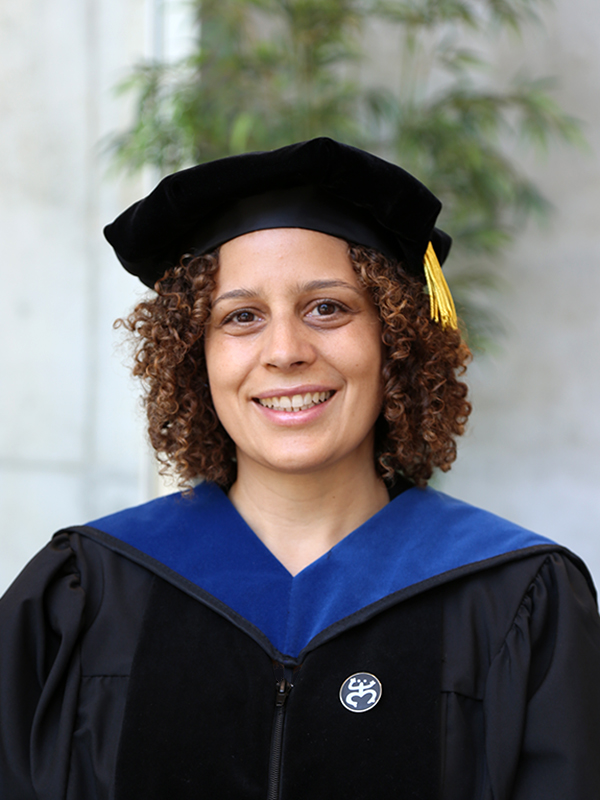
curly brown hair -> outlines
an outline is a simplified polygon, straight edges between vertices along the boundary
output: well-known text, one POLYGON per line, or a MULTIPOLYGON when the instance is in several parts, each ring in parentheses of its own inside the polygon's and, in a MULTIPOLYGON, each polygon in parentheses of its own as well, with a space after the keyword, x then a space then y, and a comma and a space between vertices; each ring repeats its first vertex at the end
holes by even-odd
MULTIPOLYGON (((391 485, 398 473, 421 487, 426 484, 436 467, 447 472, 456 457, 456 437, 462 434, 471 409, 465 383, 459 380, 472 356, 458 329, 443 328, 431 320, 429 299, 422 281, 376 251, 360 245, 348 245, 349 257, 360 282, 369 292, 380 314, 385 355, 383 370, 383 407, 375 431, 375 462, 380 475, 391 485)), ((133 374, 143 380, 149 437, 164 473, 172 467, 185 487, 200 476, 226 487, 234 483, 236 471, 235 445, 218 419, 211 399, 204 353, 203 334, 211 313, 211 295, 215 287, 219 261, 218 250, 202 256, 185 256, 155 284, 156 296, 140 302, 126 319, 117 319, 115 326, 123 325, 133 336, 135 344, 133 374)))

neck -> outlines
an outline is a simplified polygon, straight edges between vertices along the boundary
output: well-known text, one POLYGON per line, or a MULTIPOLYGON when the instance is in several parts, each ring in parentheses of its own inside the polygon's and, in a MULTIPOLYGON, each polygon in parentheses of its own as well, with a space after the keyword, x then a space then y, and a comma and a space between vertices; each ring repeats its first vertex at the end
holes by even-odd
POLYGON ((370 459, 358 467, 356 463, 346 466, 337 464, 335 469, 302 475, 281 473, 255 467, 245 469, 243 462, 238 462, 238 478, 230 490, 229 498, 240 514, 266 546, 293 576, 325 553, 387 504, 389 497, 384 483, 377 474, 370 459))

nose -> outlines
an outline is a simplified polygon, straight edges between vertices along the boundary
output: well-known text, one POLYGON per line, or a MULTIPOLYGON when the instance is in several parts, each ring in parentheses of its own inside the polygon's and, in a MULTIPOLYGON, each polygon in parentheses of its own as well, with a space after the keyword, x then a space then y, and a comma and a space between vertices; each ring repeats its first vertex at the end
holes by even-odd
POLYGON ((288 370, 313 363, 316 357, 315 349, 311 341, 310 333, 302 321, 294 315, 282 315, 271 320, 267 328, 263 333, 262 362, 264 366, 276 368, 280 370, 288 370))

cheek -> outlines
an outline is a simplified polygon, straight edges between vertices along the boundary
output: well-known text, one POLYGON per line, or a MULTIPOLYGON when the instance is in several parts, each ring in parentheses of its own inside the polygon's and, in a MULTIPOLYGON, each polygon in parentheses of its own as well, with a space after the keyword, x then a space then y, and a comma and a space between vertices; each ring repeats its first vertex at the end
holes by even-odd
POLYGON ((385 350, 380 333, 380 327, 378 324, 377 329, 377 335, 371 337, 371 346, 369 349, 369 353, 365 361, 365 380, 372 388, 372 392, 371 396, 375 404, 375 416, 378 416, 382 408, 384 395, 383 382, 383 375, 382 373, 385 355, 385 350))
POLYGON ((204 347, 206 366, 210 385, 213 386, 220 384, 229 382, 231 373, 235 363, 235 353, 229 345, 229 342, 217 332, 211 335, 206 338, 204 347))
POLYGON ((345 375, 359 397, 363 406, 374 403, 380 408, 383 398, 383 378, 382 373, 384 354, 384 348, 378 332, 379 328, 374 331, 372 327, 360 331, 348 342, 344 348, 340 348, 333 357, 337 359, 338 367, 341 373, 345 375))
POLYGON ((213 404, 218 416, 221 417, 221 407, 227 390, 228 376, 227 366, 229 362, 227 357, 219 343, 214 336, 206 338, 204 347, 207 376, 213 404))
POLYGON ((381 326, 377 323, 373 323, 362 331, 356 339, 355 343, 356 351, 361 356, 357 361, 357 367, 365 376, 371 378, 376 377, 378 385, 381 381, 381 373, 385 350, 381 337, 381 326))
POLYGON ((240 344, 240 339, 220 337, 218 333, 205 341, 205 360, 210 390, 214 407, 222 422, 229 410, 240 399, 245 380, 251 368, 247 348, 240 344))

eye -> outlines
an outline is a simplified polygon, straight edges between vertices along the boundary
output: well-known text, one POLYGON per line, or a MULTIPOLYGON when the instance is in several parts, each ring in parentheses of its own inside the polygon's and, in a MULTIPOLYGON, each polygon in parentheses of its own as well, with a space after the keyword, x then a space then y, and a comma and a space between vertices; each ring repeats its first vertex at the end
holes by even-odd
POLYGON ((232 323, 244 325, 251 324, 257 320, 257 315, 254 311, 247 309, 241 309, 231 313, 225 317, 222 324, 232 323))
POLYGON ((232 318, 237 322, 242 323, 246 323, 253 322, 255 318, 255 314, 253 312, 246 310, 242 310, 234 314, 232 318))
POLYGON ((322 302, 314 309, 320 316, 324 316, 333 314, 338 309, 337 305, 331 302, 322 302))
POLYGON ((309 315, 315 317, 329 317, 346 310, 340 303, 332 301, 320 301, 310 309, 309 315))

